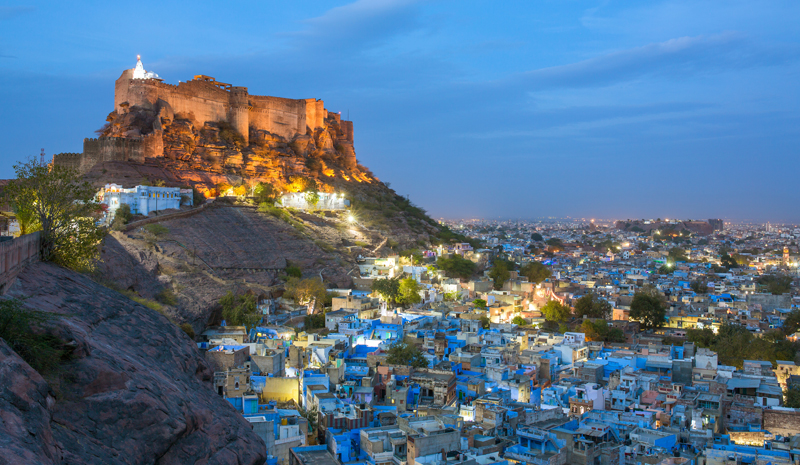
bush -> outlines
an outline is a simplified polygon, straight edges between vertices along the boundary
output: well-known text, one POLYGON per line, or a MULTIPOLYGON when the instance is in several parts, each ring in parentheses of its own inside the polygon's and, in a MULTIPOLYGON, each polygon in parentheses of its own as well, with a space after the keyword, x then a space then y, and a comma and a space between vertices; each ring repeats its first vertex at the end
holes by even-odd
POLYGON ((175 306, 177 303, 177 298, 172 290, 168 288, 164 288, 156 294, 156 300, 166 305, 175 306))
POLYGON ((130 206, 127 204, 121 204, 115 213, 115 222, 118 220, 122 222, 122 224, 127 224, 131 220, 133 216, 131 212, 130 206))
POLYGON ((195 339, 195 333, 193 328, 190 324, 186 323, 184 323, 180 325, 180 329, 184 331, 191 339, 195 339))
POLYGON ((295 265, 287 265, 285 269, 285 272, 288 277, 302 278, 302 269, 299 267, 295 265))
POLYGON ((161 224, 153 223, 155 224, 149 224, 144 226, 144 229, 148 232, 156 236, 156 237, 160 237, 165 235, 169 233, 169 229, 161 224))
POLYGON ((45 373, 57 367, 68 354, 62 341, 51 335, 41 332, 42 328, 54 315, 49 313, 23 308, 21 301, 14 299, 0 301, 0 337, 26 362, 39 373, 45 373))

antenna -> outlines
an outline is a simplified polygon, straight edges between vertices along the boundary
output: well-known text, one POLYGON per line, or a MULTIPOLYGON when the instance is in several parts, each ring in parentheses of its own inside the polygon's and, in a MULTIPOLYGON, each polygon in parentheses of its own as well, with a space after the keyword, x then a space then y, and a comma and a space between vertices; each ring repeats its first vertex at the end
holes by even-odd
POLYGON ((45 149, 43 148, 41 149, 40 158, 40 164, 43 165, 44 165, 45 153, 45 149))

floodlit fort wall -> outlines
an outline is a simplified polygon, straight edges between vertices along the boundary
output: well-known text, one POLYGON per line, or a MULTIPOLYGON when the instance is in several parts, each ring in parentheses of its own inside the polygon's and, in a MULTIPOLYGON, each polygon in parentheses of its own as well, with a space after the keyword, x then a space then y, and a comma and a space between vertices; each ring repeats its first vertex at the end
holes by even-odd
MULTIPOLYGON (((297 136, 325 128, 325 117, 334 117, 347 141, 353 143, 353 124, 349 121, 342 121, 339 114, 329 113, 324 107, 324 101, 317 99, 291 99, 267 96, 250 95, 246 87, 239 87, 219 82, 212 78, 200 75, 189 81, 171 85, 154 78, 134 78, 134 69, 128 69, 115 81, 115 112, 124 113, 136 107, 154 112, 158 115, 184 114, 199 126, 207 122, 227 121, 244 137, 248 144, 250 129, 267 131, 290 140, 297 136)), ((56 164, 69 167, 84 173, 88 171, 97 163, 109 161, 126 161, 143 163, 146 158, 163 157, 163 133, 160 118, 156 118, 152 133, 137 138, 105 137, 84 140, 84 153, 63 153, 55 155, 52 161, 56 164)))

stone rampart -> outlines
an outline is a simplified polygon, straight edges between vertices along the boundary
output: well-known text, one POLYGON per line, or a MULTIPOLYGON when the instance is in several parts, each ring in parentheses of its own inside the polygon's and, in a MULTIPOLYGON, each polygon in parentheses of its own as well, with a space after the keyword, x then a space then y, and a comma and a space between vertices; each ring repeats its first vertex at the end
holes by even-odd
POLYGON ((37 232, 29 234, 23 235, 11 241, 0 242, 0 294, 5 294, 14 282, 20 271, 30 264, 39 261, 40 241, 40 233, 37 232))
POLYGON ((138 138, 126 138, 112 137, 90 138, 84 139, 84 148, 83 153, 62 153, 54 155, 53 164, 74 169, 83 174, 87 172, 98 163, 113 161, 127 161, 139 163, 144 163, 146 156, 156 156, 156 153, 163 153, 163 143, 160 132, 156 134, 151 134, 138 138))
POLYGON ((120 112, 123 102, 130 107, 137 107, 148 110, 157 111, 160 106, 168 105, 175 114, 182 114, 194 120, 200 126, 207 122, 228 121, 247 139, 250 128, 268 131, 288 139, 324 127, 324 120, 329 114, 324 108, 324 101, 316 99, 292 99, 268 96, 250 95, 245 87, 230 86, 207 79, 196 79, 174 85, 164 83, 154 79, 133 79, 133 70, 125 70, 115 84, 115 109, 120 112))

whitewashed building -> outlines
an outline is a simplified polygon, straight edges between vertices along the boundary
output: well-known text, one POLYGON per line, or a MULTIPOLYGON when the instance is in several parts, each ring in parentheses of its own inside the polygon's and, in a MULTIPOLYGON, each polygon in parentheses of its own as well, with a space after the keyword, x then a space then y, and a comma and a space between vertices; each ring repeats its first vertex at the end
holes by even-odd
POLYGON ((350 205, 350 201, 344 198, 344 194, 318 192, 319 200, 317 204, 313 207, 308 201, 308 193, 304 192, 302 193, 288 193, 281 196, 279 202, 280 206, 294 208, 302 210, 308 210, 313 208, 317 210, 344 210, 350 205))
POLYGON ((179 209, 181 205, 193 205, 193 199, 192 190, 172 187, 142 186, 127 189, 114 183, 105 185, 97 194, 97 201, 108 206, 108 212, 111 217, 122 204, 128 204, 133 214, 147 215, 152 212, 170 209, 179 209))

